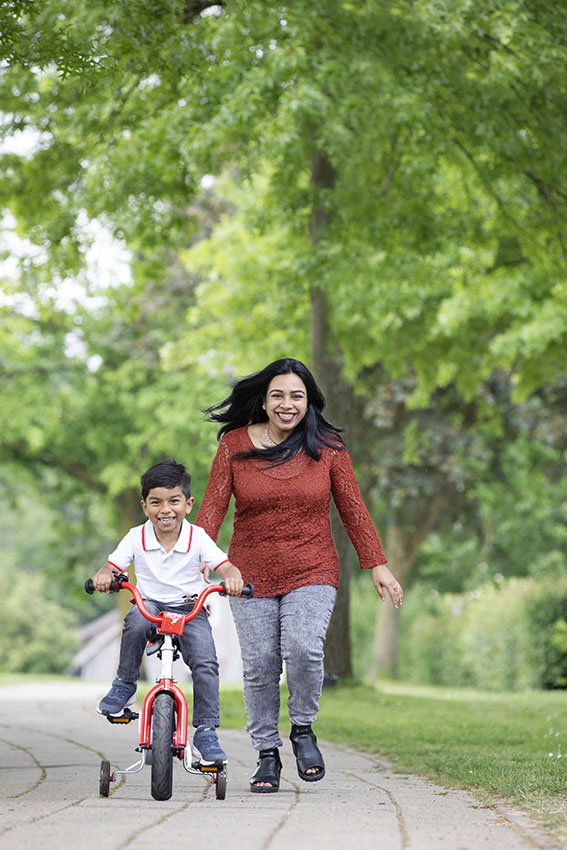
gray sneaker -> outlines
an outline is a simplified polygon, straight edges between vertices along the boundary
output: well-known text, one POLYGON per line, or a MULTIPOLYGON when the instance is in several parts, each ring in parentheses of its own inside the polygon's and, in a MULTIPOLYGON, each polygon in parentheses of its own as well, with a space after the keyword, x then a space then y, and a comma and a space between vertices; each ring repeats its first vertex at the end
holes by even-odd
POLYGON ((215 765, 220 766, 227 763, 228 759, 226 755, 220 746, 216 732, 214 727, 206 726, 203 725, 198 727, 194 735, 191 750, 193 759, 201 764, 206 766, 215 765))
POLYGON ((98 713, 113 716, 120 716, 126 707, 134 703, 136 696, 137 684, 123 681, 117 677, 113 682, 111 688, 104 698, 99 703, 97 709, 98 713))

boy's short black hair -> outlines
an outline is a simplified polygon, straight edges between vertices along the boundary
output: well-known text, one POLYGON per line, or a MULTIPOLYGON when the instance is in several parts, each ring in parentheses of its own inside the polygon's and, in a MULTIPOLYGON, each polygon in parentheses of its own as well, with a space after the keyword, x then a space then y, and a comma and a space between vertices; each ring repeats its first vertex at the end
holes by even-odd
POLYGON ((141 487, 142 499, 145 501, 150 490, 156 487, 164 487, 170 489, 180 486, 187 500, 191 495, 191 491, 190 487, 191 477, 184 465, 172 459, 160 462, 149 468, 141 477, 141 487))

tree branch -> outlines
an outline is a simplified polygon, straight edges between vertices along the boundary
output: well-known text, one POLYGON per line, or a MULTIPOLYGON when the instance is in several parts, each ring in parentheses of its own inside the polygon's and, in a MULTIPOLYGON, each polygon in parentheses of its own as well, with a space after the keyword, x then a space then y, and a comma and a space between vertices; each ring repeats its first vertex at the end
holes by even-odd
POLYGON ((543 248, 539 243, 532 235, 528 229, 519 224, 517 220, 510 214, 505 203, 493 186, 486 178, 481 168, 473 156, 460 139, 453 135, 452 138, 453 143, 460 149, 476 171, 490 196, 494 199, 504 217, 511 222, 517 230, 523 232, 527 240, 531 242, 542 253, 543 248))
POLYGON ((567 262, 567 248, 564 238, 560 229, 560 218, 556 213, 558 204, 554 197, 554 193, 565 200, 567 196, 555 188, 551 186, 531 171, 523 171, 524 175, 533 182, 539 195, 547 205, 554 213, 556 236, 560 245, 564 260, 567 262))
POLYGON ((410 564, 415 560, 422 544, 430 533, 436 526, 442 515, 445 511, 449 503, 450 495, 449 491, 436 495, 430 503, 426 514, 422 520, 411 534, 409 544, 406 551, 408 560, 410 564))
POLYGON ((411 138, 413 130, 410 127, 400 147, 398 147, 399 137, 399 132, 395 131, 391 136, 389 161, 385 175, 382 184, 378 190, 376 197, 382 197, 389 189, 392 183, 401 163, 404 148, 411 138))
POLYGON ((64 472, 71 477, 87 485, 92 489, 102 493, 106 493, 108 488, 104 483, 90 474, 87 468, 83 466, 60 457, 47 453, 35 455, 28 454, 26 442, 22 442, 16 443, 8 443, 2 445, 2 449, 10 453, 15 460, 26 465, 31 466, 38 464, 44 467, 58 469, 64 472))
POLYGON ((490 34, 491 33, 484 32, 477 34, 477 38, 505 51, 507 53, 514 56, 519 59, 523 58, 519 53, 490 34))
POLYGON ((31 375, 40 375, 44 376, 60 374, 64 372, 82 372, 86 369, 83 363, 70 363, 63 365, 59 364, 50 368, 39 365, 28 368, 15 369, 11 370, 0 370, 0 380, 11 380, 15 378, 31 375))

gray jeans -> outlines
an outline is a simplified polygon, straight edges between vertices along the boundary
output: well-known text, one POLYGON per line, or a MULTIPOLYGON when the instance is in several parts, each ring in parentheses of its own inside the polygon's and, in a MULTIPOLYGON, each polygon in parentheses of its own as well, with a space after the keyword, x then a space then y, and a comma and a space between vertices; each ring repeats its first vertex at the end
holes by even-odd
POLYGON ((325 585, 312 585, 299 588, 280 596, 248 599, 229 597, 241 648, 244 682, 244 700, 247 717, 247 729, 255 749, 266 750, 283 745, 278 730, 280 706, 280 678, 285 660, 289 694, 288 705, 289 717, 292 724, 303 725, 312 724, 317 716, 324 675, 323 666, 323 646, 336 595, 336 588, 325 585))
MULTIPOLYGON (((219 688, 218 665, 214 641, 206 612, 203 608, 194 620, 188 622, 179 640, 181 655, 191 671, 193 683, 193 726, 205 725, 219 726, 219 688)), ((117 676, 127 682, 135 682, 139 679, 141 663, 152 624, 139 611, 137 607, 133 607, 126 615, 122 634, 120 654, 117 676)), ((167 610, 185 614, 189 613, 194 606, 193 602, 178 606, 145 600, 145 604, 150 613, 157 614, 161 611, 167 610)))

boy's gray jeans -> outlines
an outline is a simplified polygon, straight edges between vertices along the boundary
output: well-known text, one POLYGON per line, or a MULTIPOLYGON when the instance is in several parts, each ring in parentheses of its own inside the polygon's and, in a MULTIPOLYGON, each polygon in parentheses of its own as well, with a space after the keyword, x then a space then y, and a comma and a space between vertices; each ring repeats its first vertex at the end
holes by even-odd
POLYGON ((250 735, 253 747, 258 750, 267 750, 283 745, 278 730, 280 706, 280 681, 283 660, 285 661, 289 696, 287 704, 291 723, 298 725, 312 724, 317 716, 324 675, 323 666, 323 646, 336 595, 336 588, 325 585, 312 585, 299 588, 280 596, 246 599, 235 597, 229 598, 241 647, 244 679, 244 699, 247 717, 247 730, 250 735))
MULTIPOLYGON (((183 635, 179 637, 181 656, 191 671, 193 683, 193 726, 205 725, 215 727, 219 725, 219 688, 218 663, 211 629, 206 612, 203 608, 195 619, 186 624, 183 635)), ((126 682, 136 682, 139 678, 142 659, 152 624, 142 616, 137 607, 133 607, 127 614, 124 620, 117 676, 126 682)), ((146 607, 153 615, 165 610, 188 614, 194 606, 193 602, 178 606, 159 603, 151 600, 145 600, 146 607)))

